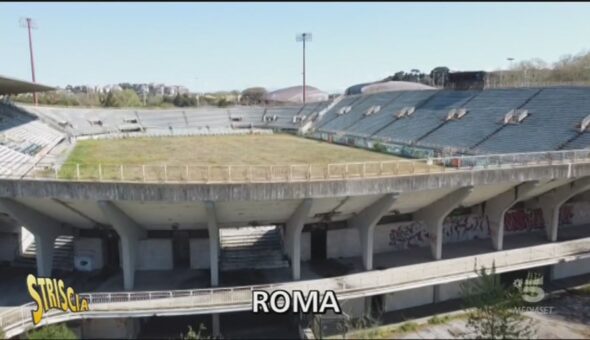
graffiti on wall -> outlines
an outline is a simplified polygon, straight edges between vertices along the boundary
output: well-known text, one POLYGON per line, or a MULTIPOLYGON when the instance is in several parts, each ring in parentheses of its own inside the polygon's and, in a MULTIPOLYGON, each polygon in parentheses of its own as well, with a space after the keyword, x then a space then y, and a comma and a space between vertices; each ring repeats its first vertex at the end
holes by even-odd
POLYGON ((456 242, 475 239, 489 238, 490 234, 489 220, 487 216, 471 215, 463 215, 461 216, 450 216, 445 219, 443 229, 444 235, 443 242, 456 242))
MULTIPOLYGON (((480 239, 489 237, 489 222, 487 216, 469 215, 463 215, 459 216, 446 217, 443 226, 443 241, 448 243, 476 239, 480 239)), ((430 241, 430 235, 423 222, 413 222, 399 223, 392 226, 389 232, 389 245, 396 250, 428 246, 430 241)))
POLYGON ((422 222, 410 222, 406 223, 400 223, 390 229, 389 234, 389 245, 396 250, 400 250, 405 249, 426 246, 429 242, 429 234, 422 222))
MULTIPOLYGON (((504 226, 505 233, 517 233, 531 231, 533 230, 544 229, 545 223, 543 216, 542 209, 537 208, 535 209, 520 209, 507 211, 505 215, 504 226)), ((559 225, 570 225, 573 223, 574 209, 572 205, 563 205, 560 210, 559 215, 559 225)))
MULTIPOLYGON (((450 216, 445 219, 443 227, 443 242, 447 243, 464 241, 478 239, 485 239, 490 237, 490 224, 489 217, 472 214, 467 215, 450 216)), ((389 226, 388 236, 389 240, 388 245, 395 250, 400 250, 412 248, 429 246, 430 241, 430 235, 425 225, 420 221, 413 221, 409 222, 396 223, 389 226)), ((505 215, 505 234, 524 232, 538 230, 544 228, 544 223, 542 209, 521 209, 509 210, 505 215)), ((571 225, 576 219, 575 213, 582 208, 567 204, 560 209, 559 220, 559 225, 571 225)))

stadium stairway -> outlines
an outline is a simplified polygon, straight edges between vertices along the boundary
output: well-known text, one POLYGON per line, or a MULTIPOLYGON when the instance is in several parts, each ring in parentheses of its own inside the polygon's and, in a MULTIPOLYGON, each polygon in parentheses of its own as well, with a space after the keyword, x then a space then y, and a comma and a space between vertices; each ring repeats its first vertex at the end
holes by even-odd
POLYGON ((248 269, 260 269, 281 268, 289 266, 288 262, 282 253, 281 236, 278 227, 274 226, 226 228, 220 229, 220 242, 221 246, 220 263, 220 270, 225 271, 248 269))
MULTIPOLYGON (((56 238, 54 246, 53 270, 69 271, 73 271, 74 267, 73 243, 74 237, 67 235, 61 235, 56 238)), ((16 267, 36 267, 36 243, 33 241, 21 256, 17 257, 14 261, 13 265, 16 267)))

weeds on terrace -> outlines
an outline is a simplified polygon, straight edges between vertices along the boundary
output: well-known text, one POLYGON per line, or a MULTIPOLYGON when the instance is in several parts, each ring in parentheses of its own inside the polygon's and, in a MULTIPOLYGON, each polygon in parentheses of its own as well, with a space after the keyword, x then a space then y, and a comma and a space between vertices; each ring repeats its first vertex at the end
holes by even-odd
POLYGON ((448 315, 440 317, 437 315, 436 315, 429 319, 428 320, 428 324, 433 325, 439 325, 448 323, 451 319, 448 315))
POLYGON ((185 334, 180 333, 180 338, 183 340, 187 340, 208 339, 212 339, 214 338, 208 335, 205 335, 206 330, 207 330, 205 326, 201 323, 201 325, 200 323, 196 332, 195 331, 189 324, 188 328, 188 332, 185 334))
POLYGON ((419 326, 417 323, 411 321, 405 323, 400 326, 399 325, 399 330, 404 333, 416 331, 417 330, 419 326))

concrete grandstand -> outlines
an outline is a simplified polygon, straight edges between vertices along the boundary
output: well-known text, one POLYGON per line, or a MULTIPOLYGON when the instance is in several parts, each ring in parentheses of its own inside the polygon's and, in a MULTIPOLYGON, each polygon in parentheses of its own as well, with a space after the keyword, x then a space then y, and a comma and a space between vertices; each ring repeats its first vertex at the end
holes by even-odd
POLYGON ((35 304, 27 302, 23 268, 34 268, 39 277, 57 275, 78 286, 91 301, 90 311, 79 313, 47 312, 43 324, 67 322, 76 324, 84 336, 135 337, 143 319, 152 316, 211 315, 213 334, 224 334, 223 314, 251 311, 252 290, 334 290, 351 317, 396 311, 460 298, 459 284, 475 277, 474 267, 495 265, 499 273, 533 270, 544 272, 553 280, 590 275, 590 87, 555 87, 467 91, 429 89, 394 91, 353 95, 301 105, 160 110, 37 107, 7 103, 0 104, 2 140, 0 151, 0 210, 3 214, 0 235, 3 262, 0 301, 6 308, 0 311, 0 326, 9 338, 35 327, 29 315, 35 304), (114 139, 146 137, 261 135, 287 133, 315 140, 382 152, 383 159, 361 159, 348 162, 312 159, 305 163, 236 164, 234 160, 212 163, 108 164, 68 160, 77 143, 86 139, 114 139))

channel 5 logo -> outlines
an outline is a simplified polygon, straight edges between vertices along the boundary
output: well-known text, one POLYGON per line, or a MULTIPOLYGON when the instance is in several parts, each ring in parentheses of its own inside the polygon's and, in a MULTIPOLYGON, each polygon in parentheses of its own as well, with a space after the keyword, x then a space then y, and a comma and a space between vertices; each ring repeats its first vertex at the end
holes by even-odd
POLYGON ((69 311, 74 313, 79 312, 88 311, 89 307, 88 300, 79 296, 72 287, 65 287, 63 280, 59 279, 45 278, 38 278, 31 274, 27 275, 27 288, 30 295, 37 305, 37 309, 31 312, 34 325, 37 325, 42 319, 44 313, 51 309, 57 309, 65 312, 69 311))

